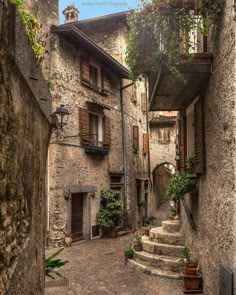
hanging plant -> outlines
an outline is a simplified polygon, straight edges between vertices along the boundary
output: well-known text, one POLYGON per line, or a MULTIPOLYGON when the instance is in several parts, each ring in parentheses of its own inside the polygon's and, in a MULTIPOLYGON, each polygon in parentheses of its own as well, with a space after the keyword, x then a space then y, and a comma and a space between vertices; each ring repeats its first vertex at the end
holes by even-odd
POLYGON ((36 58, 39 63, 42 62, 44 56, 45 50, 45 42, 43 42, 42 37, 42 35, 40 38, 39 33, 40 29, 42 26, 36 16, 31 13, 30 13, 25 10, 25 6, 23 0, 12 0, 12 1, 16 6, 19 12, 20 17, 32 46, 33 51, 36 58))
POLYGON ((214 22, 222 11, 223 0, 197 0, 193 1, 179 0, 143 0, 137 9, 128 16, 129 31, 127 38, 126 62, 131 71, 130 78, 134 80, 147 73, 155 69, 159 63, 166 65, 174 73, 178 73, 176 66, 181 63, 191 60, 198 43, 198 36, 208 36, 210 25, 214 22))

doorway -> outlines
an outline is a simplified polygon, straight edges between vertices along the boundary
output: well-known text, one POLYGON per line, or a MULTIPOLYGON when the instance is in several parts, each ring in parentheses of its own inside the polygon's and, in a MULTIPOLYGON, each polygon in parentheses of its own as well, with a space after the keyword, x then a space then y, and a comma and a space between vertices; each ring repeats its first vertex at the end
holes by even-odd
POLYGON ((83 193, 73 193, 71 197, 71 230, 72 238, 73 242, 76 241, 83 239, 83 200, 84 198, 83 193))

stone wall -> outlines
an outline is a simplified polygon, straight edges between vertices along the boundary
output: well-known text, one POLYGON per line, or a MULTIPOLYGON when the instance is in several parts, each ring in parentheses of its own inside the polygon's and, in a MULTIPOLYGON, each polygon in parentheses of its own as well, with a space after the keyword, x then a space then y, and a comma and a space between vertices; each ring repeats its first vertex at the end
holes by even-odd
POLYGON ((235 208, 236 204, 235 197, 235 132, 236 128, 235 107, 236 88, 235 65, 235 57, 236 53, 235 40, 235 30, 236 24, 233 18, 233 11, 231 1, 225 1, 223 13, 212 30, 209 43, 211 52, 215 55, 212 67, 212 73, 205 94, 204 110, 205 128, 205 143, 206 173, 199 178, 199 197, 188 198, 188 204, 193 213, 196 226, 196 231, 192 230, 190 226, 184 210, 182 210, 182 214, 183 224, 182 229, 185 235, 186 243, 191 249, 194 255, 198 260, 203 274, 204 284, 204 294, 211 295, 219 294, 219 264, 221 263, 235 274, 235 247, 236 243, 235 236, 236 221, 235 208))
POLYGON ((0 26, 0 112, 0 241, 0 293, 13 295, 24 294, 44 294, 44 258, 45 236, 46 205, 45 186, 45 179, 47 151, 50 133, 50 125, 47 117, 49 112, 40 100, 39 90, 43 91, 50 106, 51 99, 45 82, 39 74, 30 45, 22 28, 19 23, 19 18, 14 9, 5 2, 0 4, 0 26), (31 90, 32 86, 27 75, 28 66, 38 74, 38 83, 34 83, 34 92, 31 90), (25 65, 25 71, 22 71, 19 61, 19 56, 24 56, 20 50, 23 47, 29 61, 25 65), (20 42, 18 36, 23 36, 20 42), (17 28, 12 24, 17 23, 17 28), (15 36, 14 41, 10 36, 15 36))

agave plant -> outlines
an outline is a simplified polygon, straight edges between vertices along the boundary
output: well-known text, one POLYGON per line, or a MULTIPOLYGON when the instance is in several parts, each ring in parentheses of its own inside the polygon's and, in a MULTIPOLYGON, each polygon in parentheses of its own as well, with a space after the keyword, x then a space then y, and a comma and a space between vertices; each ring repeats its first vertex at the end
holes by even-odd
POLYGON ((63 266, 70 261, 63 261, 60 259, 53 259, 65 249, 63 248, 62 248, 60 249, 52 255, 45 259, 45 275, 53 279, 55 279, 56 278, 52 276, 52 274, 56 274, 56 275, 65 279, 67 279, 62 275, 57 271, 54 269, 59 268, 63 266))

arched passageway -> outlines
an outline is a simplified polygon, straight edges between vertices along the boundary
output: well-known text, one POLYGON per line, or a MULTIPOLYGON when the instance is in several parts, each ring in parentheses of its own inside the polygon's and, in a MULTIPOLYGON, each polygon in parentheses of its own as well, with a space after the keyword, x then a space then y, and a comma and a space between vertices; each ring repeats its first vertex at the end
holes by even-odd
POLYGON ((153 195, 155 207, 154 214, 155 218, 156 216, 155 224, 156 226, 160 226, 162 220, 166 220, 168 214, 169 202, 164 202, 163 204, 163 196, 164 196, 166 192, 172 176, 175 172, 175 167, 174 165, 167 162, 166 162, 157 166, 153 171, 153 195))

